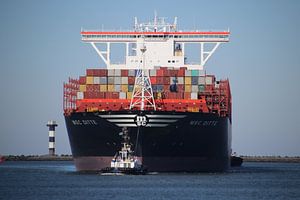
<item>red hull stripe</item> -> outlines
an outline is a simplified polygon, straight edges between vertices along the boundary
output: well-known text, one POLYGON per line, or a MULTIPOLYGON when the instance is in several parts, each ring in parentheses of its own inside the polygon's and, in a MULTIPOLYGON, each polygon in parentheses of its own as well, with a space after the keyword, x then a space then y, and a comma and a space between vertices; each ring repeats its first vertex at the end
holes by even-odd
POLYGON ((81 32, 81 35, 228 35, 231 33, 227 31, 223 31, 225 32, 81 32))

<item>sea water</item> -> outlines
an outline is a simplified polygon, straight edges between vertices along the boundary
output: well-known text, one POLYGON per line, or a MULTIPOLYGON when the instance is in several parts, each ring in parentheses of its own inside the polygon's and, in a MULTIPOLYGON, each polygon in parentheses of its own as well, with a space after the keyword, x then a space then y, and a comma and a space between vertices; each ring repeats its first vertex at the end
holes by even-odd
POLYGON ((300 199, 300 163, 289 163, 245 162, 242 167, 232 169, 225 173, 154 173, 147 175, 102 176, 98 174, 86 174, 76 172, 73 162, 55 161, 16 161, 8 161, 0 165, 0 199, 6 200, 13 199, 26 199, 31 200, 50 199, 57 200, 80 199, 88 200, 91 199, 122 199, 126 200, 133 199, 201 199, 205 200, 214 199, 236 199, 240 200, 251 199, 282 199, 286 200, 291 199, 300 199))

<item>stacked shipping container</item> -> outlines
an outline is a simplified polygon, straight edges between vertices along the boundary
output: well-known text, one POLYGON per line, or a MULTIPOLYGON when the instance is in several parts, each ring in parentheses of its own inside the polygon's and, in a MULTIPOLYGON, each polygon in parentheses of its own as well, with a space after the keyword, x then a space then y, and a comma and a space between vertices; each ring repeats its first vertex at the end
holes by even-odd
MULTIPOLYGON (((202 70, 189 70, 185 68, 173 68, 159 67, 161 68, 153 69, 148 71, 152 85, 153 93, 157 105, 157 109, 162 110, 172 110, 184 112, 214 112, 225 115, 229 112, 230 89, 228 80, 216 81, 214 75, 206 75, 202 70)), ((108 69, 87 69, 86 76, 81 76, 79 79, 79 89, 76 96, 77 102, 77 111, 112 110, 129 109, 130 102, 134 86, 135 80, 136 70, 108 69)))
MULTIPOLYGON (((161 68, 149 70, 150 78, 155 99, 198 99, 199 95, 199 92, 204 92, 207 86, 212 86, 215 82, 214 76, 205 76, 202 70, 188 70, 185 68, 176 69, 170 68, 165 68, 161 67, 161 68)), ((116 99, 131 99, 135 81, 136 70, 123 70, 117 69, 113 70, 101 69, 87 69, 86 76, 80 77, 79 82, 80 84, 77 99, 116 99)))

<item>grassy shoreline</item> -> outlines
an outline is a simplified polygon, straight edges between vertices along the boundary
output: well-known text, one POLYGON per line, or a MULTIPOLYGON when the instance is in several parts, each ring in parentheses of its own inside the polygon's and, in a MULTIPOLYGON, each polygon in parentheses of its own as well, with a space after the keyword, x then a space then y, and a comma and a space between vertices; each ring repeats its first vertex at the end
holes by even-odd
MULTIPOLYGON (((20 155, 14 156, 16 155, 9 155, 7 156, 3 156, 6 162, 7 161, 72 161, 73 159, 72 155, 58 155, 54 156, 44 155, 20 155)), ((294 157, 287 156, 241 156, 239 157, 243 158, 244 162, 285 162, 300 163, 300 156, 292 156, 294 157)))

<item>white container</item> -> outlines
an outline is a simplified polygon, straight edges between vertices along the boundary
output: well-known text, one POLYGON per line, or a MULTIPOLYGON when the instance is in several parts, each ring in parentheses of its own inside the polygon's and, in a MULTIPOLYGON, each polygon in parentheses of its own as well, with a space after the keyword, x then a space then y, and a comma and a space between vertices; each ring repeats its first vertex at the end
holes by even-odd
POLYGON ((108 76, 114 76, 115 75, 114 70, 115 69, 108 69, 108 76))
POLYGON ((200 85, 205 85, 205 77, 201 76, 201 78, 200 76, 198 82, 199 84, 200 85))
POLYGON ((128 77, 121 77, 121 84, 128 84, 128 77))
POLYGON ((121 90, 121 85, 114 85, 114 91, 116 92, 120 92, 121 90))
POLYGON ((178 84, 184 84, 184 77, 178 77, 178 84))
POLYGON ((119 98, 122 99, 126 99, 127 95, 126 97, 126 92, 120 92, 119 94, 119 98))
POLYGON ((207 77, 206 77, 205 81, 206 85, 212 85, 213 83, 213 77, 209 76, 207 77))
POLYGON ((187 76, 191 76, 191 70, 185 70, 185 74, 186 78, 187 76))
POLYGON ((77 99, 79 100, 84 99, 84 93, 82 92, 77 92, 77 99))
POLYGON ((196 92, 192 92, 191 95, 191 99, 198 99, 198 93, 196 92))
POLYGON ((199 76, 205 76, 205 70, 199 70, 199 76))
POLYGON ((114 77, 114 84, 121 84, 121 77, 116 77, 118 76, 114 77))
POLYGON ((94 79, 93 83, 96 84, 100 84, 100 77, 94 77, 94 79))
POLYGON ((108 77, 108 84, 115 84, 114 81, 114 77, 108 77))
POLYGON ((121 69, 115 69, 114 73, 116 73, 113 75, 117 76, 121 76, 121 69))
POLYGON ((128 71, 128 76, 135 76, 135 70, 131 69, 129 70, 128 71))
POLYGON ((198 90, 198 85, 192 85, 192 92, 196 92, 197 94, 198 90))
POLYGON ((155 69, 151 69, 150 72, 150 76, 156 76, 156 70, 155 69))

